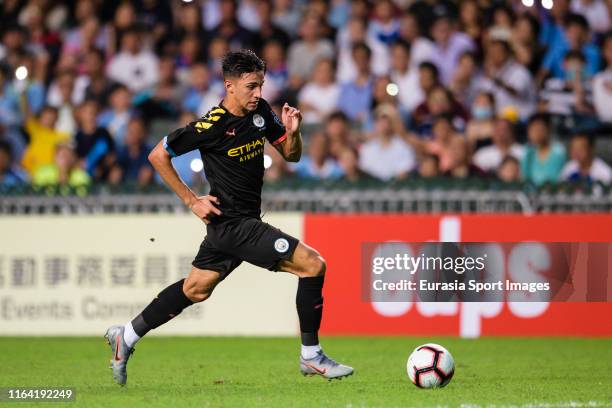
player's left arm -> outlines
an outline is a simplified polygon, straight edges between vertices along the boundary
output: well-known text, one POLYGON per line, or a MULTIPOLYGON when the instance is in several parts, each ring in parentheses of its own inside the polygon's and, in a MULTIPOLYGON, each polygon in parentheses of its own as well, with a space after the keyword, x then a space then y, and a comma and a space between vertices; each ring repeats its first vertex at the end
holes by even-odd
POLYGON ((286 161, 291 162, 297 162, 300 160, 302 152, 302 139, 300 129, 301 120, 302 120, 301 112, 297 109, 285 103, 282 109, 281 119, 286 131, 283 142, 277 143, 273 143, 274 147, 279 151, 286 161))

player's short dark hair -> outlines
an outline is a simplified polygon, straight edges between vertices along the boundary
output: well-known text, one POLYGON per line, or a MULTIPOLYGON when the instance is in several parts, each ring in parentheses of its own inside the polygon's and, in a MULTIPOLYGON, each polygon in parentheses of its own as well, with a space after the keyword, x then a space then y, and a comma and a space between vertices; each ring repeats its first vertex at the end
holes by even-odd
POLYGON ((575 131, 572 135, 571 140, 578 139, 584 139, 587 141, 589 148, 593 149, 595 146, 595 140, 596 142, 595 136, 591 133, 580 131, 576 132, 575 131))
POLYGON ((245 73, 260 72, 258 71, 266 72, 266 63, 256 55, 252 50, 245 49, 238 51, 231 51, 225 54, 222 60, 222 72, 224 78, 232 77, 239 78, 245 73))

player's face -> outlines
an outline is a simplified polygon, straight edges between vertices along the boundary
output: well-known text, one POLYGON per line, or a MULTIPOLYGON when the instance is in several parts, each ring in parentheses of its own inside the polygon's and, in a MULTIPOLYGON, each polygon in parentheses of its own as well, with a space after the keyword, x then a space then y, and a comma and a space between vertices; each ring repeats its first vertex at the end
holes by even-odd
POLYGON ((264 81, 264 74, 261 70, 256 72, 248 73, 243 74, 240 78, 233 78, 225 81, 228 96, 234 100, 244 111, 252 111, 256 109, 262 94, 262 89, 264 81))

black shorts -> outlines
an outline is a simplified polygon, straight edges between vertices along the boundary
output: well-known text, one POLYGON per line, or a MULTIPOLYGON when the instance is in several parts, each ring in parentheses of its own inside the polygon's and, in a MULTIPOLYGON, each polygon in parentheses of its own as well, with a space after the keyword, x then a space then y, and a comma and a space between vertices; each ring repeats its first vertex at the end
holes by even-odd
POLYGON ((225 279, 230 273, 244 261, 274 271, 278 270, 279 262, 290 258, 298 244, 299 240, 256 218, 231 218, 221 222, 207 225, 207 234, 192 264, 196 268, 216 271, 221 274, 221 279, 225 279))

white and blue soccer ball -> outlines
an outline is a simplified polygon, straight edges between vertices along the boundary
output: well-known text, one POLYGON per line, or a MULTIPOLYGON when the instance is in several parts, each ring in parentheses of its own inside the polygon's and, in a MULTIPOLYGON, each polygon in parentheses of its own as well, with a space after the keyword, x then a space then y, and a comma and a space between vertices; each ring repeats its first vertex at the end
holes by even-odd
POLYGON ((407 373, 411 381, 419 388, 433 388, 446 386, 452 379, 455 369, 454 359, 448 350, 439 344, 429 343, 417 347, 408 358, 407 365, 407 373))

